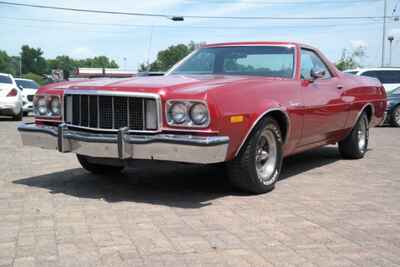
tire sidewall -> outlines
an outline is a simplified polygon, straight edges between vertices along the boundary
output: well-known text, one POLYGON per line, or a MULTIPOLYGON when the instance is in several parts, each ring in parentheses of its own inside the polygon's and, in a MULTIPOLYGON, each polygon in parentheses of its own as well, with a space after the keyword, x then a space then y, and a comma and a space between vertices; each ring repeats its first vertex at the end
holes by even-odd
POLYGON ((369 121, 366 115, 364 113, 360 118, 357 124, 356 130, 354 134, 355 134, 355 138, 359 154, 362 156, 364 156, 368 149, 369 139, 369 121), (361 126, 361 123, 365 123, 366 125, 366 138, 364 148, 362 149, 359 148, 358 143, 359 141, 358 132, 361 126))
POLYGON ((265 190, 269 190, 273 188, 275 184, 278 180, 281 173, 282 164, 283 158, 282 146, 283 142, 282 135, 279 127, 275 120, 269 117, 265 118, 255 132, 250 143, 249 142, 250 148, 251 158, 250 171, 253 181, 265 190), (256 156, 257 144, 260 137, 264 131, 270 131, 273 133, 276 140, 277 150, 277 160, 275 170, 272 176, 271 176, 273 180, 266 185, 258 176, 256 168, 256 156))
POLYGON ((396 123, 395 116, 396 111, 399 111, 400 113, 400 105, 399 105, 397 106, 393 109, 393 111, 391 115, 391 125, 395 127, 400 127, 400 125, 397 121, 396 123))

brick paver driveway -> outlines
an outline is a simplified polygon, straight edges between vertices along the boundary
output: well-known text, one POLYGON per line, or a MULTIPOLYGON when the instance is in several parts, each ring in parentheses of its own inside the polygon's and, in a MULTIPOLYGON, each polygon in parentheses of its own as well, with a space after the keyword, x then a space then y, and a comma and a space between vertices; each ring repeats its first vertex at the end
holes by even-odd
POLYGON ((231 189, 222 172, 209 167, 169 166, 151 165, 140 169, 131 168, 121 175, 110 177, 94 176, 81 169, 73 155, 22 147, 16 129, 17 124, 0 118, 0 266, 142 266, 201 266, 205 265, 274 266, 400 266, 400 130, 391 128, 372 129, 370 150, 365 159, 356 161, 341 160, 335 147, 327 147, 290 158, 285 161, 283 177, 273 192, 256 196, 239 194, 231 189))

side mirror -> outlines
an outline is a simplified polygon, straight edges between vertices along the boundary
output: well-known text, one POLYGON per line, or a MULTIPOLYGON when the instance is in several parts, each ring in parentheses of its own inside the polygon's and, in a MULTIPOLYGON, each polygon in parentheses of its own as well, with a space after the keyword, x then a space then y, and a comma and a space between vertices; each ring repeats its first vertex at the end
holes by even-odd
POLYGON ((18 87, 22 92, 24 88, 22 85, 18 85, 18 87))
POLYGON ((312 81, 323 78, 326 74, 325 70, 319 69, 317 69, 313 68, 312 70, 311 68, 310 75, 311 79, 312 77, 312 81))

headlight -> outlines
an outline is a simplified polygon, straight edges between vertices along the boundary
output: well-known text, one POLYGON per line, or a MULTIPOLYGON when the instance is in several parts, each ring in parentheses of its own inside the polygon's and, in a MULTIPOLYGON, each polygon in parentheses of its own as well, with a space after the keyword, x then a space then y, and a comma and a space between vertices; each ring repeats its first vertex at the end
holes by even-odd
POLYGON ((173 123, 180 124, 184 123, 186 121, 187 115, 187 108, 184 102, 175 102, 171 107, 169 111, 170 117, 172 119, 173 123))
POLYGON ((168 100, 166 107, 167 120, 168 124, 172 126, 187 127, 204 128, 208 126, 210 121, 208 108, 206 103, 204 101, 190 100, 168 100))
POLYGON ((59 96, 51 95, 36 95, 33 102, 34 106, 34 114, 39 117, 57 117, 61 116, 61 101, 59 96))
POLYGON ((46 97, 42 96, 38 98, 36 106, 37 113, 39 116, 43 116, 47 115, 48 110, 47 106, 47 102, 46 97))
POLYGON ((53 116, 59 116, 61 113, 61 103, 59 97, 52 97, 50 101, 50 110, 53 116))
POLYGON ((190 110, 190 117, 194 124, 199 125, 205 124, 207 122, 208 118, 208 112, 207 108, 204 104, 200 103, 193 105, 190 110))

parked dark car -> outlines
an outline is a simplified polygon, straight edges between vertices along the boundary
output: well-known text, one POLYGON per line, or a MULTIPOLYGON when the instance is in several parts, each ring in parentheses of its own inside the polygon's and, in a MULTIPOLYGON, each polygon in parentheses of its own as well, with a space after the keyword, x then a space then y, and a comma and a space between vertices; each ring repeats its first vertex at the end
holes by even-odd
POLYGON ((387 121, 394 127, 400 127, 400 87, 397 88, 389 92, 387 98, 388 98, 387 107, 387 121))

